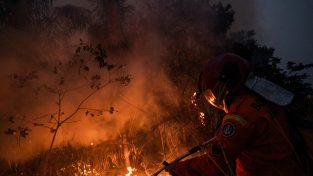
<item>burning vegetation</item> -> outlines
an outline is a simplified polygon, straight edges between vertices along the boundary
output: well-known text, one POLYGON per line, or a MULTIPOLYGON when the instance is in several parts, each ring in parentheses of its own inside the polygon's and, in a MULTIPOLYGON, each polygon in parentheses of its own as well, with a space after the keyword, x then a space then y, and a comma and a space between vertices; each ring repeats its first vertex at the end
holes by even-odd
MULTIPOLYGON (((288 73, 277 66, 281 59, 274 57, 274 49, 258 44, 252 31, 229 32, 233 20, 234 12, 230 5, 215 4, 207 0, 149 0, 140 2, 135 0, 92 0, 89 7, 78 7, 70 5, 55 8, 51 0, 32 0, 28 3, 21 1, 0 0, 0 56, 3 67, 0 78, 2 82, 0 108, 1 125, 0 168, 0 175, 40 175, 59 176, 74 175, 78 176, 117 175, 150 175, 161 165, 162 161, 172 159, 189 148, 200 143, 213 136, 218 117, 223 113, 213 108, 207 114, 199 101, 195 107, 190 101, 201 66, 211 56, 225 52, 233 52, 250 59, 258 75, 263 76, 295 92, 306 96, 312 93, 311 85, 304 82, 307 75, 300 71, 310 68, 311 64, 288 63, 288 73)), ((309 110, 312 105, 312 98, 308 97, 303 112, 303 119, 313 114, 309 110)))

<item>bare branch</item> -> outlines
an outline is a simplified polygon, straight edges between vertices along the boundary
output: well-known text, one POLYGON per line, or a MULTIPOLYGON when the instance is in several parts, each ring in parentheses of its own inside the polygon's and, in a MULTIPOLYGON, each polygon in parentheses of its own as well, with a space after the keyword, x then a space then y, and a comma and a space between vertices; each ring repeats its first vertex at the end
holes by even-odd
POLYGON ((70 119, 80 110, 81 110, 81 107, 83 104, 85 102, 92 96, 100 90, 112 83, 116 81, 110 80, 103 85, 89 94, 89 95, 84 98, 77 107, 75 111, 63 120, 61 121, 60 122, 61 125, 70 119))

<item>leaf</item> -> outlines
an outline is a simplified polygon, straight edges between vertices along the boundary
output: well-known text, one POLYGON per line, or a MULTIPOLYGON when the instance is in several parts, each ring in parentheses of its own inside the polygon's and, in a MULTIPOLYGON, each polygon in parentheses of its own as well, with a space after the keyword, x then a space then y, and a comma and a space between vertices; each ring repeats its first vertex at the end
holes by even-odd
POLYGON ((35 122, 32 124, 35 126, 44 126, 44 124, 40 124, 35 122))
POLYGON ((91 80, 97 80, 101 79, 101 76, 97 74, 93 76, 92 76, 91 80))
POLYGON ((134 79, 130 76, 132 75, 125 75, 127 76, 122 76, 118 78, 114 79, 119 82, 120 82, 121 85, 126 86, 130 83, 131 79, 134 79))
POLYGON ((59 83, 59 85, 63 85, 65 81, 64 77, 61 77, 59 83))
POLYGON ((76 54, 80 53, 81 49, 80 45, 76 50, 75 54, 76 52, 76 54))
POLYGON ((24 138, 26 138, 29 134, 30 131, 32 131, 28 128, 21 128, 20 131, 20 136, 24 138))
POLYGON ((110 107, 109 109, 109 113, 113 114, 114 112, 114 107, 110 107))
POLYGON ((7 135, 15 135, 16 134, 16 130, 11 128, 8 128, 4 133, 7 135))
POLYGON ((101 83, 97 83, 96 86, 97 89, 100 89, 101 87, 101 83))
POLYGON ((54 67, 53 73, 56 74, 58 74, 58 71, 56 67, 54 67))
POLYGON ((111 64, 107 66, 107 70, 109 71, 113 69, 115 66, 116 65, 111 64))
POLYGON ((94 53, 95 55, 96 62, 97 60, 99 63, 99 67, 101 68, 106 66, 108 64, 105 62, 105 58, 107 58, 106 52, 102 47, 99 43, 96 47, 97 51, 94 53))
POLYGON ((105 62, 105 58, 107 58, 106 52, 99 43, 96 47, 94 47, 91 45, 86 44, 82 41, 80 41, 80 46, 77 48, 76 52, 80 52, 82 50, 89 53, 94 56, 95 60, 99 63, 99 67, 102 68, 106 66, 108 64, 105 62))
POLYGON ((89 71, 89 67, 88 66, 84 66, 84 70, 87 71, 89 71))
POLYGON ((9 116, 8 118, 9 122, 14 123, 15 123, 14 118, 13 116, 9 116))

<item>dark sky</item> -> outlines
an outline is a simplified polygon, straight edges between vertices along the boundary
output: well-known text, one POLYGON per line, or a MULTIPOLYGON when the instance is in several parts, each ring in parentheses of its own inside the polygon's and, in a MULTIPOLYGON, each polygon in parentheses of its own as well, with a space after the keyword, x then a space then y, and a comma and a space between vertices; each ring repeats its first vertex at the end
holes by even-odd
MULTIPOLYGON (((237 0, 221 0, 223 2, 232 4, 236 13, 235 20, 232 30, 248 29, 252 29, 256 31, 256 39, 262 44, 275 48, 275 54, 283 59, 283 62, 292 61, 308 63, 313 62, 313 8, 313 0, 237 0)), ((309 81, 313 84, 313 69, 311 69, 309 73, 310 77, 309 81)))
MULTIPOLYGON (((232 28, 233 31, 242 30, 242 29, 249 30, 251 29, 256 31, 256 37, 259 43, 275 48, 276 52, 275 51, 276 56, 281 57, 284 64, 288 61, 302 62, 307 63, 313 62, 313 27, 313 0, 220 0, 224 3, 230 3, 235 11, 235 22, 232 28)), ((85 6, 88 4, 87 0, 55 0, 55 5, 62 5, 69 3, 81 6, 85 6)), ((309 82, 313 83, 313 69, 309 72, 310 77, 309 82)), ((213 0, 218 2, 219 0, 213 0)))

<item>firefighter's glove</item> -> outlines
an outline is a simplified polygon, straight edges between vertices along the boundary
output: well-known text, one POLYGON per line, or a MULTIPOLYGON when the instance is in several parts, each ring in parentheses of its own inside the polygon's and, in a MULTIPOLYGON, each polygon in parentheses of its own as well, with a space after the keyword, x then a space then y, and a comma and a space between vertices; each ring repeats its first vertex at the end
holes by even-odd
POLYGON ((167 172, 168 172, 173 176, 180 176, 176 173, 176 169, 177 163, 178 162, 171 164, 166 167, 165 170, 167 172))

